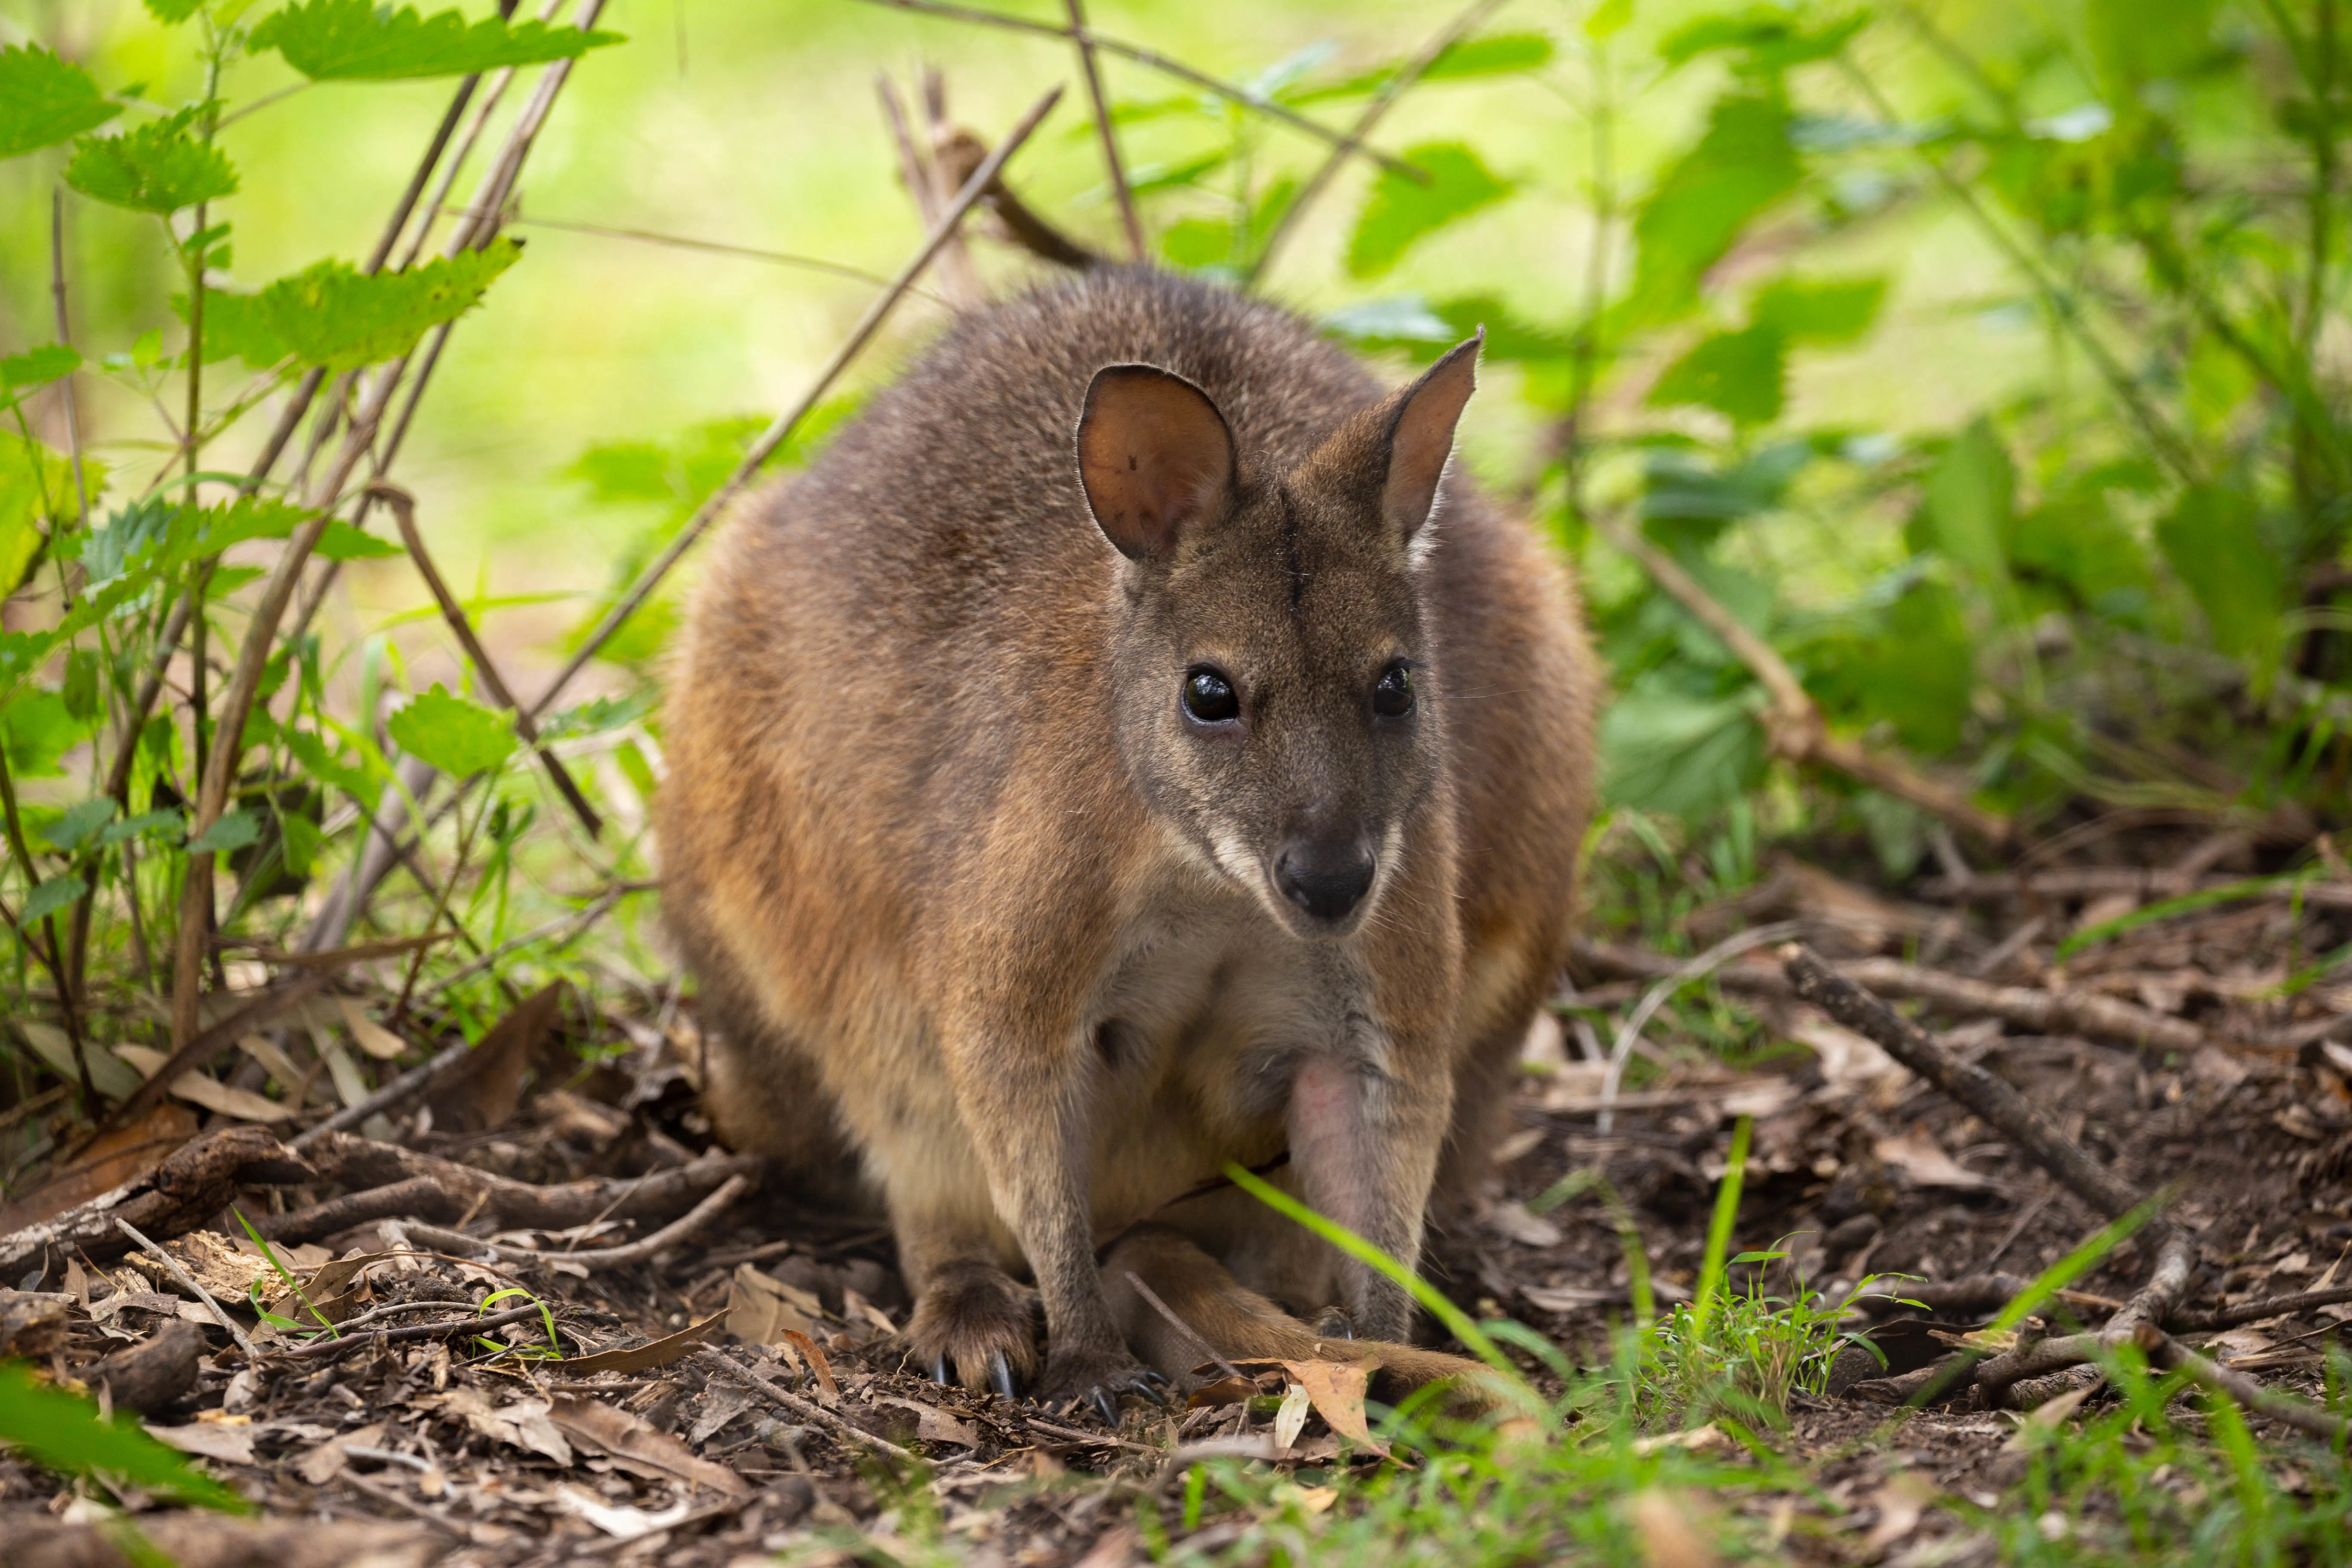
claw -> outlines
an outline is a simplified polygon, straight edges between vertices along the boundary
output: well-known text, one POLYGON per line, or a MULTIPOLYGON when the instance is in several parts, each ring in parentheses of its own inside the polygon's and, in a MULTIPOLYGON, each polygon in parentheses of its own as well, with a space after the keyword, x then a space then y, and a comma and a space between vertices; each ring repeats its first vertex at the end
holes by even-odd
POLYGON ((942 1385, 950 1385, 951 1382, 947 1356, 943 1352, 934 1356, 930 1369, 930 1374, 932 1381, 942 1385))
POLYGON ((1119 1425, 1117 1399, 1107 1388, 1096 1386, 1088 1396, 1106 1425, 1116 1431, 1119 1425))
POLYGON ((1016 1398, 1015 1385, 1006 1353, 1001 1350, 994 1350, 990 1352, 990 1380, 996 1393, 1008 1401, 1016 1398))
POLYGON ((1164 1408, 1168 1404, 1168 1381, 1154 1369, 1146 1368, 1138 1373, 1133 1381, 1134 1391, 1155 1405, 1164 1408))

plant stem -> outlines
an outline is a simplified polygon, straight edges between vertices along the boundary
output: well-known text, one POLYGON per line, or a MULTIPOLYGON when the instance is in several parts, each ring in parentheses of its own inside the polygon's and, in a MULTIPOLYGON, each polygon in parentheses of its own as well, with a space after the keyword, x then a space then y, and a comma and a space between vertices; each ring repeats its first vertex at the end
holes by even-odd
MULTIPOLYGON (((49 973, 58 995, 61 1015, 78 1065, 86 1106, 95 1108, 97 1100, 74 994, 66 982, 53 915, 42 918, 47 951, 23 932, 27 947, 49 973)), ((0 743, 0 817, 4 817, 9 847, 25 870, 28 889, 40 884, 38 868, 23 832, 5 745, 0 743)))

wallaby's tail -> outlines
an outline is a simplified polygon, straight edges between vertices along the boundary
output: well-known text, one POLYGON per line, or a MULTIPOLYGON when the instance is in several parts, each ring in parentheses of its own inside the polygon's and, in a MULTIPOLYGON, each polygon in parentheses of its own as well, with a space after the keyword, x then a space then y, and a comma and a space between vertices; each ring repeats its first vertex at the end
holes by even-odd
POLYGON ((1107 1298, 1130 1348, 1139 1357, 1181 1387, 1192 1384, 1194 1370, 1218 1354, 1231 1361, 1263 1359, 1378 1362, 1370 1385, 1375 1397, 1391 1404, 1432 1383, 1450 1383, 1449 1406, 1458 1415, 1474 1414, 1497 1404, 1490 1371, 1480 1363, 1412 1345, 1321 1336, 1265 1298, 1249 1289, 1189 1237, 1171 1228, 1148 1225, 1122 1238, 1102 1266, 1107 1298), (1180 1329, 1139 1293, 1131 1276, 1143 1281, 1183 1326, 1180 1329))

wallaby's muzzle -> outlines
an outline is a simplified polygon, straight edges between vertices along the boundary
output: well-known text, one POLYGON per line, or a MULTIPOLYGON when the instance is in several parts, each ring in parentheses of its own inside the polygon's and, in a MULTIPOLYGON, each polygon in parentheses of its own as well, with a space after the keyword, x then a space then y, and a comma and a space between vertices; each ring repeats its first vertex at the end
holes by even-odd
POLYGON ((1364 902, 1373 884, 1377 868, 1373 855, 1358 838, 1350 837, 1296 837, 1278 850, 1273 864, 1273 879, 1284 898, 1313 921, 1331 929, 1348 922, 1364 902))

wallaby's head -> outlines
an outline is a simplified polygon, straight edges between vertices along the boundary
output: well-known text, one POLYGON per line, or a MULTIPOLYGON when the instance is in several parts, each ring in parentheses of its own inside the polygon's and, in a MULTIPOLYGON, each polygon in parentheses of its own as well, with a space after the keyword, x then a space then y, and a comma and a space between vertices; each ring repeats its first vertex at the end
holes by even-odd
POLYGON ((1215 403, 1193 383, 1151 365, 1110 365, 1095 375, 1076 435, 1081 480, 1096 522, 1125 559, 1110 661, 1120 750, 1149 806, 1220 873, 1244 886, 1299 936, 1345 936, 1367 917, 1403 851, 1402 823, 1440 775, 1444 730, 1433 703, 1435 673, 1417 581, 1460 415, 1475 386, 1478 338, 1457 346, 1412 385, 1347 420, 1304 461, 1277 471, 1237 446, 1215 403))

